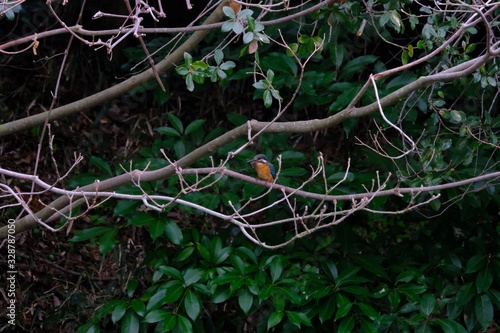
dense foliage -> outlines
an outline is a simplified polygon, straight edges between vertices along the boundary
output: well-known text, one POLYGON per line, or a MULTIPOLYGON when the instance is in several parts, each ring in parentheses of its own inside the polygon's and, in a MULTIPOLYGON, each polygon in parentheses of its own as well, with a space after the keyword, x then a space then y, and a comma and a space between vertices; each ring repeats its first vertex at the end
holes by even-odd
MULTIPOLYGON (((204 178, 193 191, 188 187, 200 178, 199 174, 175 174, 167 179, 125 185, 116 190, 121 194, 150 194, 174 197, 199 206, 163 202, 161 213, 134 199, 110 198, 74 222, 70 235, 49 232, 40 226, 26 233, 33 250, 22 250, 19 261, 42 282, 32 285, 27 273, 19 282, 24 298, 20 303, 19 326, 27 330, 53 331, 61 327, 78 332, 349 332, 482 332, 499 330, 500 310, 500 196, 495 178, 430 190, 418 196, 408 194, 372 197, 368 209, 356 211, 334 226, 315 231, 315 221, 280 223, 260 230, 259 223, 289 219, 292 205, 294 218, 310 210, 321 214, 350 210, 355 200, 327 202, 300 195, 274 205, 285 193, 219 173, 204 178), (240 227, 199 208, 230 215, 241 208, 261 244, 250 241, 240 227), (281 244, 309 227, 314 232, 273 251, 261 246, 281 244), (44 302, 43 294, 53 288, 58 302, 44 302), (36 261, 52 263, 51 268, 36 268, 36 261)), ((83 151, 89 161, 70 174, 64 185, 72 190, 134 170, 156 170, 167 166, 251 119, 269 121, 285 110, 278 122, 324 119, 354 106, 367 106, 427 77, 487 54, 488 43, 498 43, 500 7, 491 5, 485 22, 467 27, 453 43, 446 43, 476 12, 464 4, 443 8, 432 2, 374 0, 331 3, 298 18, 270 25, 259 19, 264 7, 254 6, 239 11, 225 6, 222 27, 213 31, 172 70, 160 77, 166 92, 153 80, 130 91, 126 95, 90 112, 92 120, 64 119, 57 135, 75 136, 73 128, 80 130, 86 142, 54 141, 51 151, 67 169, 74 149, 83 151), (439 52, 420 63, 377 78, 361 96, 371 75, 421 60, 442 46, 439 52), (124 102, 135 123, 113 119, 111 111, 124 102)), ((380 175, 386 188, 417 188, 453 183, 500 171, 498 150, 500 128, 498 55, 467 76, 433 82, 383 105, 383 111, 345 118, 339 125, 317 131, 266 132, 224 166, 229 170, 254 175, 245 161, 262 152, 275 163, 280 160, 278 184, 320 194, 343 195, 375 191, 380 175), (309 178, 318 160, 324 159, 323 177, 309 178)), ((0 80, 1 90, 2 122, 23 116, 23 98, 11 103, 12 98, 30 93, 13 89, 19 83, 12 77, 0 80)), ((103 76, 98 85, 112 85, 111 70, 71 63, 61 86, 70 89, 88 71, 103 76)), ((191 168, 212 166, 246 144, 248 137, 240 137, 198 158, 191 168)), ((131 44, 124 50, 116 73, 123 73, 145 58, 143 47, 131 44)), ((62 98, 81 98, 102 88, 84 80, 73 95, 67 92, 62 98)), ((146 36, 149 52, 169 43, 170 36, 146 36)), ((29 15, 25 4, 4 17, 8 20, 29 15)), ((264 17, 270 22, 292 13, 278 10, 264 17)), ((6 207, 1 214, 8 219, 19 213, 15 207, 6 207)), ((42 131, 34 128, 27 138, 36 143, 42 131)), ((21 162, 2 160, 2 166, 24 167, 21 162)), ((157 63, 167 55, 165 49, 152 57, 157 63)), ((50 93, 39 97, 40 104, 50 104, 50 93)), ((99 66, 108 67, 108 60, 98 59, 99 66)), ((48 76, 49 85, 56 83, 56 76, 48 76)), ((12 74, 13 70, 4 66, 0 70, 12 74)), ((14 151, 15 138, 8 146, 14 151)))

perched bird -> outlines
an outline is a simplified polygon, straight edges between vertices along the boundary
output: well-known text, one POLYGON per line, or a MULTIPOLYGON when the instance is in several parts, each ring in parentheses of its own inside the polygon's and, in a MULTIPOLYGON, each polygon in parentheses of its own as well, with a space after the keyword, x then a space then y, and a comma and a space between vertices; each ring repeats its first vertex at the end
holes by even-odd
POLYGON ((274 182, 276 175, 275 169, 273 165, 269 162, 264 154, 257 154, 252 160, 246 161, 250 166, 255 169, 259 178, 268 182, 274 182))

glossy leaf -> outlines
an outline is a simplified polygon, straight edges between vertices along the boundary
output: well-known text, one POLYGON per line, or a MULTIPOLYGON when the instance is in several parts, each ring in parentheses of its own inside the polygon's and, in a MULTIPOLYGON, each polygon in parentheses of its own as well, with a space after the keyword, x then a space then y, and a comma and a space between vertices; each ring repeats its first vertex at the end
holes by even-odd
POLYGON ((476 277, 476 283, 477 293, 480 294, 485 292, 489 290, 491 285, 493 281, 493 273, 491 269, 487 269, 489 268, 489 266, 485 266, 481 271, 480 270, 476 277))
POLYGON ((352 332, 353 329, 355 324, 355 320, 353 316, 349 316, 342 320, 338 328, 338 332, 341 333, 347 333, 352 332))
POLYGON ((148 313, 143 320, 143 322, 149 323, 153 323, 161 321, 166 321, 169 319, 173 316, 171 312, 163 309, 157 309, 159 310, 154 310, 148 313))
POLYGON ((337 294, 336 299, 337 307, 337 311, 335 315, 335 321, 346 316, 349 312, 353 304, 350 301, 347 297, 341 294, 337 294))
POLYGON ((183 301, 184 307, 189 318, 194 321, 199 315, 201 311, 201 301, 197 294, 191 290, 188 290, 185 296, 183 301))
POLYGON ((114 323, 115 323, 122 319, 127 309, 127 305, 126 302, 122 301, 121 301, 117 304, 116 304, 112 312, 111 318, 113 322, 114 323))
POLYGON ((238 302, 240 306, 240 307, 247 316, 253 303, 253 295, 249 292, 247 288, 244 288, 239 291, 238 296, 238 302))
POLYGON ((128 310, 121 323, 121 332, 124 333, 135 333, 139 332, 139 320, 137 316, 134 311, 128 310))
POLYGON ((357 305, 362 312, 371 320, 375 322, 379 322, 381 319, 380 315, 377 310, 376 310, 371 306, 365 303, 357 303, 357 305))
POLYGON ((192 333, 193 331, 192 323, 191 323, 189 319, 181 315, 178 315, 177 318, 177 324, 180 330, 180 332, 185 333, 192 333))
POLYGON ((300 328, 302 324, 312 327, 312 324, 309 318, 304 313, 293 311, 287 311, 286 314, 287 314, 287 318, 295 325, 300 328))
POLYGON ((334 297, 328 297, 326 300, 320 303, 318 316, 321 322, 322 323, 326 321, 332 317, 336 307, 336 302, 334 297))
POLYGON ((490 298, 485 293, 476 297, 475 302, 475 311, 477 319, 484 330, 489 327, 493 320, 494 312, 493 306, 490 298))
POLYGON ((478 271, 486 265, 487 261, 487 256, 485 255, 475 255, 469 259, 467 263, 465 272, 466 274, 470 273, 474 273, 478 271))
POLYGON ((281 322, 284 316, 284 313, 282 312, 272 312, 268 319, 267 324, 267 330, 268 330, 277 325, 281 322))
POLYGON ((421 311, 426 315, 428 316, 432 314, 433 311, 436 304, 436 300, 434 296, 430 294, 424 294, 422 298, 420 304, 421 311))
POLYGON ((178 245, 182 243, 183 239, 183 235, 182 232, 175 222, 171 220, 166 220, 165 223, 165 233, 168 239, 173 243, 178 245))

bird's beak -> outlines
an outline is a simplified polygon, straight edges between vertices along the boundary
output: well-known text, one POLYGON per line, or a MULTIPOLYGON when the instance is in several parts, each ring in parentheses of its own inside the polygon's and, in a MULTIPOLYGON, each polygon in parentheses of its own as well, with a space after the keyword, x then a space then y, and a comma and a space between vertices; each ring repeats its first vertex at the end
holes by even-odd
POLYGON ((256 160, 254 159, 250 159, 252 160, 248 160, 246 163, 246 164, 250 164, 256 160))

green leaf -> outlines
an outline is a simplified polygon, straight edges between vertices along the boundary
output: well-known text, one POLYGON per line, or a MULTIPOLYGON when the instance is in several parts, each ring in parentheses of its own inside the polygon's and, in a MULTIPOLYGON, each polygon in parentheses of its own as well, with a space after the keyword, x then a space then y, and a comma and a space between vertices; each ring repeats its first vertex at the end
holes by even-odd
POLYGON ((243 38, 244 45, 245 44, 249 44, 252 40, 253 42, 254 37, 254 33, 249 31, 249 32, 244 33, 243 38))
POLYGON ((282 312, 272 312, 268 319, 267 325, 267 329, 268 331, 273 327, 280 323, 284 316, 284 313, 282 312))
MULTIPOLYGON (((353 258, 354 262, 361 266, 368 271, 376 276, 388 279, 388 276, 384 268, 379 262, 381 258, 380 258, 376 256, 365 255, 363 256, 356 256, 353 258)), ((342 173, 341 179, 344 177, 345 173, 342 173)))
POLYGON ((127 284, 127 295, 130 297, 132 297, 138 285, 138 281, 136 278, 132 278, 127 284))
POLYGON ((376 324, 370 321, 366 318, 360 318, 360 320, 362 331, 364 333, 378 333, 379 331, 376 324))
POLYGON ((113 323, 115 323, 122 319, 127 309, 127 303, 124 301, 119 301, 119 303, 117 303, 112 312, 111 318, 113 323))
POLYGON ((134 225, 137 226, 146 226, 152 223, 158 219, 154 216, 143 212, 137 212, 139 213, 133 215, 132 217, 128 219, 128 224, 134 225))
POLYGON ((187 259, 191 256, 195 249, 194 246, 190 246, 185 248, 177 255, 176 260, 177 262, 181 262, 187 259))
POLYGON ((188 316, 194 321, 199 315, 201 311, 201 301, 196 293, 191 290, 188 290, 185 295, 183 303, 184 303, 184 307, 188 316))
POLYGON ((107 174, 111 176, 113 174, 110 167, 108 163, 101 158, 96 156, 91 156, 89 160, 89 166, 96 166, 102 170, 106 171, 107 174))
POLYGON ((189 92, 190 90, 190 92, 194 91, 195 86, 194 85, 194 81, 193 74, 189 73, 191 74, 186 75, 185 80, 186 86, 189 92))
POLYGON ((158 219, 154 219, 148 224, 148 228, 150 235, 153 240, 154 241, 164 233, 164 222, 158 219))
POLYGON ((185 63, 186 65, 190 65, 192 63, 193 59, 191 55, 189 53, 185 52, 184 52, 183 56, 184 56, 185 63))
POLYGON ((485 266, 481 271, 480 270, 476 277, 476 283, 477 293, 480 294, 485 292, 488 291, 493 281, 493 275, 491 271, 492 270, 488 270, 489 266, 485 266))
POLYGON ((100 227, 94 227, 79 231, 76 231, 74 236, 69 240, 72 242, 78 242, 90 239, 95 237, 112 230, 116 228, 112 227, 98 226, 100 227))
POLYGON ((171 220, 166 220, 165 223, 165 233, 168 239, 174 244, 179 245, 181 244, 183 240, 183 236, 182 232, 175 222, 171 220))
POLYGON ((201 119, 197 119, 192 122, 186 127, 185 134, 187 135, 197 130, 202 127, 206 120, 201 119))
POLYGON ((270 264, 269 269, 270 267, 271 278, 273 282, 275 282, 280 278, 283 271, 283 264, 280 257, 276 256, 272 261, 270 264))
POLYGON ((367 304, 363 303, 358 303, 357 305, 360 309, 369 319, 378 323, 381 319, 381 317, 377 310, 374 309, 374 308, 367 304))
POLYGON ((240 307, 247 316, 253 303, 253 296, 246 287, 242 289, 240 289, 238 297, 238 302, 240 306, 240 307))
POLYGON ((189 319, 181 315, 178 315, 177 318, 177 324, 180 330, 177 330, 183 333, 192 333, 193 331, 192 323, 189 320, 189 319))
POLYGON ((184 278, 181 272, 175 268, 170 266, 160 265, 157 269, 161 272, 169 276, 170 277, 175 279, 179 281, 184 281, 184 278))
POLYGON ((174 149, 177 159, 179 159, 185 156, 186 154, 186 150, 185 145, 183 141, 179 140, 174 143, 174 149))
POLYGON ((129 310, 123 319, 120 326, 121 326, 121 332, 124 333, 134 333, 139 332, 139 320, 136 314, 131 310, 129 310))
POLYGON ((168 303, 173 303, 179 300, 184 293, 185 287, 184 289, 184 285, 181 282, 177 280, 172 280, 174 281, 169 281, 166 285, 166 293, 162 300, 163 302, 168 303))
POLYGON ((239 126, 246 123, 248 120, 248 118, 243 115, 235 113, 231 113, 226 115, 227 118, 233 125, 238 126, 239 126))
POLYGON ((146 311, 146 307, 144 303, 141 299, 133 299, 130 303, 131 307, 134 311, 137 314, 141 317, 143 317, 144 316, 146 311))
MULTIPOLYGON (((221 29, 222 32, 227 32, 232 31, 233 28, 235 24, 235 22, 229 21, 225 21, 222 26, 221 29)), ((226 8, 225 6, 224 8, 226 8)))
POLYGON ((99 325, 98 324, 88 323, 84 325, 77 328, 76 333, 99 333, 100 331, 99 325))
POLYGON ((281 176, 290 177, 296 177, 305 175, 308 171, 306 169, 299 167, 294 167, 290 168, 282 169, 281 173, 280 174, 281 176))
POLYGON ((475 289, 472 282, 469 282, 460 288, 456 295, 456 299, 458 306, 462 307, 469 303, 472 299, 475 294, 475 289))
POLYGON ((229 6, 224 6, 222 9, 225 16, 229 17, 231 19, 236 19, 236 14, 233 9, 229 6))
POLYGON ((379 57, 372 55, 364 55, 366 56, 361 56, 354 59, 349 62, 344 66, 342 68, 339 75, 339 81, 349 81, 353 76, 359 74, 357 73, 363 72, 364 68, 368 65, 375 62, 379 57))
POLYGON ((306 314, 300 312, 292 311, 286 311, 287 317, 290 321, 292 323, 298 327, 300 328, 302 323, 303 324, 312 327, 312 324, 310 320, 307 316, 306 314))
POLYGON ((213 294, 212 297, 212 302, 216 304, 221 303, 225 301, 231 296, 231 292, 229 288, 219 286, 213 294))
POLYGON ((154 323, 162 321, 168 321, 173 315, 171 312, 163 309, 157 309, 159 310, 154 310, 148 313, 143 320, 143 322, 148 323, 154 323))
POLYGON ((278 290, 285 296, 294 304, 301 304, 302 300, 301 296, 296 293, 296 291, 290 288, 283 287, 282 287, 275 288, 278 290))
POLYGON ((201 269, 195 268, 187 268, 183 275, 184 284, 185 282, 186 286, 188 286, 199 281, 201 279, 203 272, 201 269))
POLYGON ((116 236, 118 232, 118 228, 114 227, 111 227, 110 229, 99 238, 99 248, 100 252, 104 255, 106 254, 114 248, 115 244, 115 236, 116 236))
POLYGON ((353 329, 355 324, 355 320, 353 316, 350 316, 341 321, 337 331, 339 333, 347 333, 352 332, 353 329))
POLYGON ((332 317, 336 307, 336 303, 334 297, 327 297, 327 299, 321 302, 319 307, 319 311, 318 315, 321 322, 322 323, 326 321, 332 317))
POLYGON ((336 284, 338 288, 339 287, 345 284, 351 283, 356 281, 355 277, 357 273, 361 268, 362 267, 357 267, 353 266, 353 267, 346 268, 345 270, 341 272, 336 280, 336 284))
POLYGON ((476 297, 475 304, 475 309, 477 320, 481 324, 482 328, 486 330, 491 324, 493 320, 494 312, 492 303, 490 298, 485 294, 476 297))
MULTIPOLYGON (((223 63, 218 67, 222 70, 225 71, 227 71, 237 66, 236 65, 233 61, 227 61, 223 63)), ((226 75, 225 72, 224 75, 226 75)), ((221 75, 220 73, 219 75, 221 75)))
POLYGON ((166 135, 172 137, 181 137, 181 133, 178 132, 178 131, 171 127, 158 127, 160 128, 156 128, 156 130, 158 133, 166 135))
POLYGON ((231 204, 230 206, 229 202, 237 209, 241 206, 240 203, 241 200, 240 199, 237 194, 230 192, 225 192, 220 197, 223 203, 226 207, 231 207, 231 204))
POLYGON ((436 304, 436 300, 434 296, 431 294, 427 294, 423 295, 420 305, 421 310, 424 314, 428 316, 432 314, 433 311, 436 304))
POLYGON ((335 315, 335 321, 347 315, 349 312, 352 306, 352 304, 349 299, 345 296, 341 294, 337 294, 336 299, 337 305, 337 309, 338 309, 335 315))
POLYGON ((147 311, 151 311, 157 309, 163 305, 164 303, 164 298, 166 293, 166 289, 159 289, 148 301, 146 308, 147 311))
POLYGON ((129 215, 133 212, 141 205, 141 201, 131 200, 120 200, 115 206, 114 211, 114 215, 122 216, 126 216, 125 217, 129 215))
POLYGON ((335 281, 338 277, 338 271, 336 265, 331 261, 322 261, 321 264, 322 268, 326 275, 331 281, 335 281))
POLYGON ((477 272, 487 264, 487 256, 485 255, 475 255, 469 259, 466 265, 466 269, 465 273, 467 274, 477 272))
POLYGON ((272 105, 272 100, 273 100, 271 92, 269 90, 265 90, 263 93, 263 99, 265 107, 268 108, 272 105))
POLYGON ((216 51, 215 49, 214 58, 215 60, 217 65, 219 65, 221 64, 224 57, 223 51, 221 49, 217 49, 216 51))
POLYGON ((461 325, 456 322, 452 320, 439 318, 434 319, 434 323, 436 323, 440 326, 444 333, 465 333, 467 332, 461 325))
POLYGON ((238 35, 242 33, 244 30, 244 29, 243 25, 239 22, 234 22, 233 26, 232 27, 233 32, 238 35))
POLYGON ((490 297, 497 306, 499 309, 500 307, 500 292, 498 290, 494 289, 490 289, 488 292, 488 293, 490 297))

